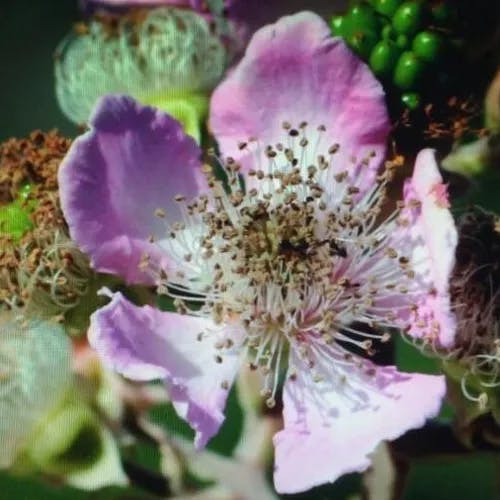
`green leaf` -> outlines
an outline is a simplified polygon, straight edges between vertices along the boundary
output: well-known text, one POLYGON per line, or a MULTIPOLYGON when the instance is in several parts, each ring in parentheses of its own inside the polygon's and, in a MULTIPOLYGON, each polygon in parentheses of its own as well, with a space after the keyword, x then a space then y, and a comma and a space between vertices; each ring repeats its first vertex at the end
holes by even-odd
POLYGON ((431 374, 436 374, 441 373, 440 366, 438 360, 424 355, 415 347, 401 337, 396 337, 396 363, 399 369, 406 372, 415 372, 431 374))
POLYGON ((469 193, 462 200, 464 204, 475 205, 479 205, 485 209, 500 214, 500 198, 499 194, 500 188, 500 174, 495 168, 491 168, 484 171, 480 176, 473 179, 469 193))
MULTIPOLYGON (((207 445, 208 449, 224 456, 231 456, 240 439, 241 433, 243 426, 244 413, 238 401, 238 397, 235 385, 231 390, 228 396, 225 413, 226 417, 224 423, 219 431, 207 445)), ((150 419, 155 423, 160 425, 170 433, 177 435, 192 441, 194 440, 194 432, 186 422, 178 417, 172 404, 163 404, 157 406, 150 411, 150 419)))
POLYGON ((46 500, 64 500, 68 499, 77 500, 83 500, 88 498, 87 493, 68 487, 57 487, 43 482, 39 479, 33 478, 27 478, 23 476, 12 476, 4 471, 0 471, 0 491, 4 499, 13 498, 23 499, 38 498, 46 500))
POLYGON ((32 462, 42 470, 61 475, 87 468, 99 460, 103 452, 103 445, 98 421, 90 409, 79 401, 70 401, 52 414, 32 438, 26 453, 32 462))
POLYGON ((5 471, 0 471, 0 498, 5 499, 13 499, 26 500, 30 499, 51 500, 151 500, 155 498, 135 488, 113 487, 109 487, 94 491, 84 491, 74 488, 66 486, 53 484, 44 481, 40 478, 21 476, 14 476, 5 471))
POLYGON ((499 497, 496 485, 497 469, 499 465, 498 456, 483 454, 473 454, 459 457, 450 457, 422 462, 415 462, 411 468, 407 480, 403 500, 432 500, 471 499, 492 500, 499 497))
POLYGON ((228 396, 226 407, 226 418, 219 432, 209 443, 207 448, 224 456, 231 456, 240 439, 243 424, 244 414, 238 400, 238 395, 236 387, 234 385, 228 396))
POLYGON ((161 455, 158 446, 142 441, 136 443, 132 446, 126 449, 125 453, 125 457, 137 464, 149 470, 160 472, 161 470, 160 464, 161 460, 161 455))
POLYGON ((194 438, 194 432, 187 423, 178 416, 172 404, 164 404, 158 405, 151 409, 149 416, 151 421, 161 426, 169 432, 175 435, 180 436, 192 441, 194 438))
MULTIPOLYGON (((439 360, 423 354, 415 347, 401 337, 396 337, 396 365, 401 371, 408 372, 413 372, 431 374, 442 374, 441 364, 439 360)), ((447 422, 454 416, 454 409, 446 402, 444 402, 440 413, 437 418, 443 422, 447 422)))
POLYGON ((332 484, 323 485, 312 489, 306 492, 292 495, 281 495, 280 498, 288 500, 350 500, 354 498, 361 498, 359 497, 361 486, 361 475, 356 473, 344 475, 332 484))

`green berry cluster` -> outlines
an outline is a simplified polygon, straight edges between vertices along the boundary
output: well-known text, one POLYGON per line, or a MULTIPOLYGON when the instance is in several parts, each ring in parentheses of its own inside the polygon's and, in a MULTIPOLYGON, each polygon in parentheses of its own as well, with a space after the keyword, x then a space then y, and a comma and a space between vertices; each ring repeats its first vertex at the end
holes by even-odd
POLYGON ((451 43, 446 35, 451 29, 454 13, 447 0, 433 2, 420 0, 366 0, 353 3, 345 15, 331 17, 331 27, 334 35, 341 36, 358 55, 369 64, 373 72, 382 80, 389 83, 399 90, 403 104, 412 110, 420 105, 420 94, 426 74, 443 62, 451 43))

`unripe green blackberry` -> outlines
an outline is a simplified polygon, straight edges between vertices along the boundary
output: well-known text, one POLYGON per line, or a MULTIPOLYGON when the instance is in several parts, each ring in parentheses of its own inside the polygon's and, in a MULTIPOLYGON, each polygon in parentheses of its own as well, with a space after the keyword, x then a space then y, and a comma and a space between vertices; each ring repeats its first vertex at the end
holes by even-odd
MULTIPOLYGON (((409 109, 416 109, 421 101, 420 94, 426 91, 425 74, 439 71, 446 72, 448 55, 459 39, 451 37, 444 37, 443 33, 452 32, 452 24, 456 18, 451 0, 429 2, 422 0, 360 0, 352 5, 343 16, 332 17, 331 24, 333 34, 342 37, 354 52, 367 62, 376 75, 382 80, 388 93, 399 97, 400 102, 409 109)), ((437 73, 435 78, 428 81, 445 80, 437 73)))
POLYGON ((375 46, 371 53, 369 61, 370 67, 377 76, 386 76, 390 75, 400 55, 401 51, 393 41, 389 40, 382 40, 375 46))
POLYGON ((380 14, 388 17, 392 17, 400 5, 403 0, 373 0, 371 3, 376 11, 380 14))
POLYGON ((397 33, 404 34, 408 36, 414 35, 423 25, 423 22, 425 14, 425 9, 423 3, 418 0, 405 2, 399 6, 392 18, 392 24, 397 33))

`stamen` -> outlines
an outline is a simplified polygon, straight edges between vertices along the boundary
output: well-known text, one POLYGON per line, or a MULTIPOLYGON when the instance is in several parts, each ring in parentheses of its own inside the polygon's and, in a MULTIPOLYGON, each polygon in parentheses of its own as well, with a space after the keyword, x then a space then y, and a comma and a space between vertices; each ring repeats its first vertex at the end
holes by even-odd
MULTIPOLYGON (((324 368, 328 359, 338 374, 338 382, 346 387, 350 384, 342 368, 353 363, 353 358, 346 357, 343 344, 351 344, 372 355, 377 344, 390 340, 389 329, 395 326, 398 313, 412 310, 412 296, 417 292, 411 260, 390 246, 391 235, 398 228, 401 206, 382 221, 380 215, 391 175, 387 173, 366 192, 362 192, 360 182, 373 155, 369 153, 354 169, 349 165, 334 167, 332 159, 341 147, 338 143, 324 144, 325 126, 313 127, 307 123, 293 124, 285 122, 283 126, 283 141, 273 145, 263 145, 254 138, 243 141, 238 146, 254 157, 254 167, 244 175, 245 191, 240 182, 241 168, 233 158, 226 158, 225 163, 214 156, 225 175, 225 184, 214 177, 212 167, 203 168, 209 179, 209 192, 188 205, 183 196, 175 197, 183 215, 182 221, 166 223, 167 239, 157 241, 173 256, 178 268, 159 277, 159 285, 173 298, 179 311, 198 316, 211 317, 216 324, 237 322, 247 331, 244 346, 251 369, 260 370, 264 376, 263 391, 268 406, 273 407, 279 384, 280 367, 292 349, 297 351, 311 375, 320 384, 329 377, 324 368), (400 306, 388 308, 384 302, 396 296, 408 298, 400 306)), ((217 347, 216 363, 223 362, 224 343, 217 347)))

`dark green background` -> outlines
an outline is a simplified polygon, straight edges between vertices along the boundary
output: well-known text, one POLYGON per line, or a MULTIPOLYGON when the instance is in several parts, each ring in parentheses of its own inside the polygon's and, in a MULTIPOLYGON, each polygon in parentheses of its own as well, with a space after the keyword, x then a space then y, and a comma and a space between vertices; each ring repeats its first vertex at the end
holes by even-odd
POLYGON ((25 136, 32 130, 37 128, 47 130, 56 127, 66 134, 75 135, 76 128, 63 116, 58 107, 54 90, 53 67, 53 54, 56 46, 79 16, 76 0, 0 0, 0 7, 0 141, 12 136, 25 136))
MULTIPOLYGON (((58 107, 54 90, 53 63, 53 54, 57 45, 73 24, 80 19, 77 0, 0 0, 0 141, 12 136, 25 136, 32 130, 37 128, 47 130, 56 127, 66 134, 75 135, 78 130, 63 116, 58 107)), ((346 0, 283 0, 286 11, 291 12, 306 8, 313 10, 327 17, 334 9, 345 4, 346 0)), ((255 3, 265 5, 267 0, 247 0, 255 3)))

